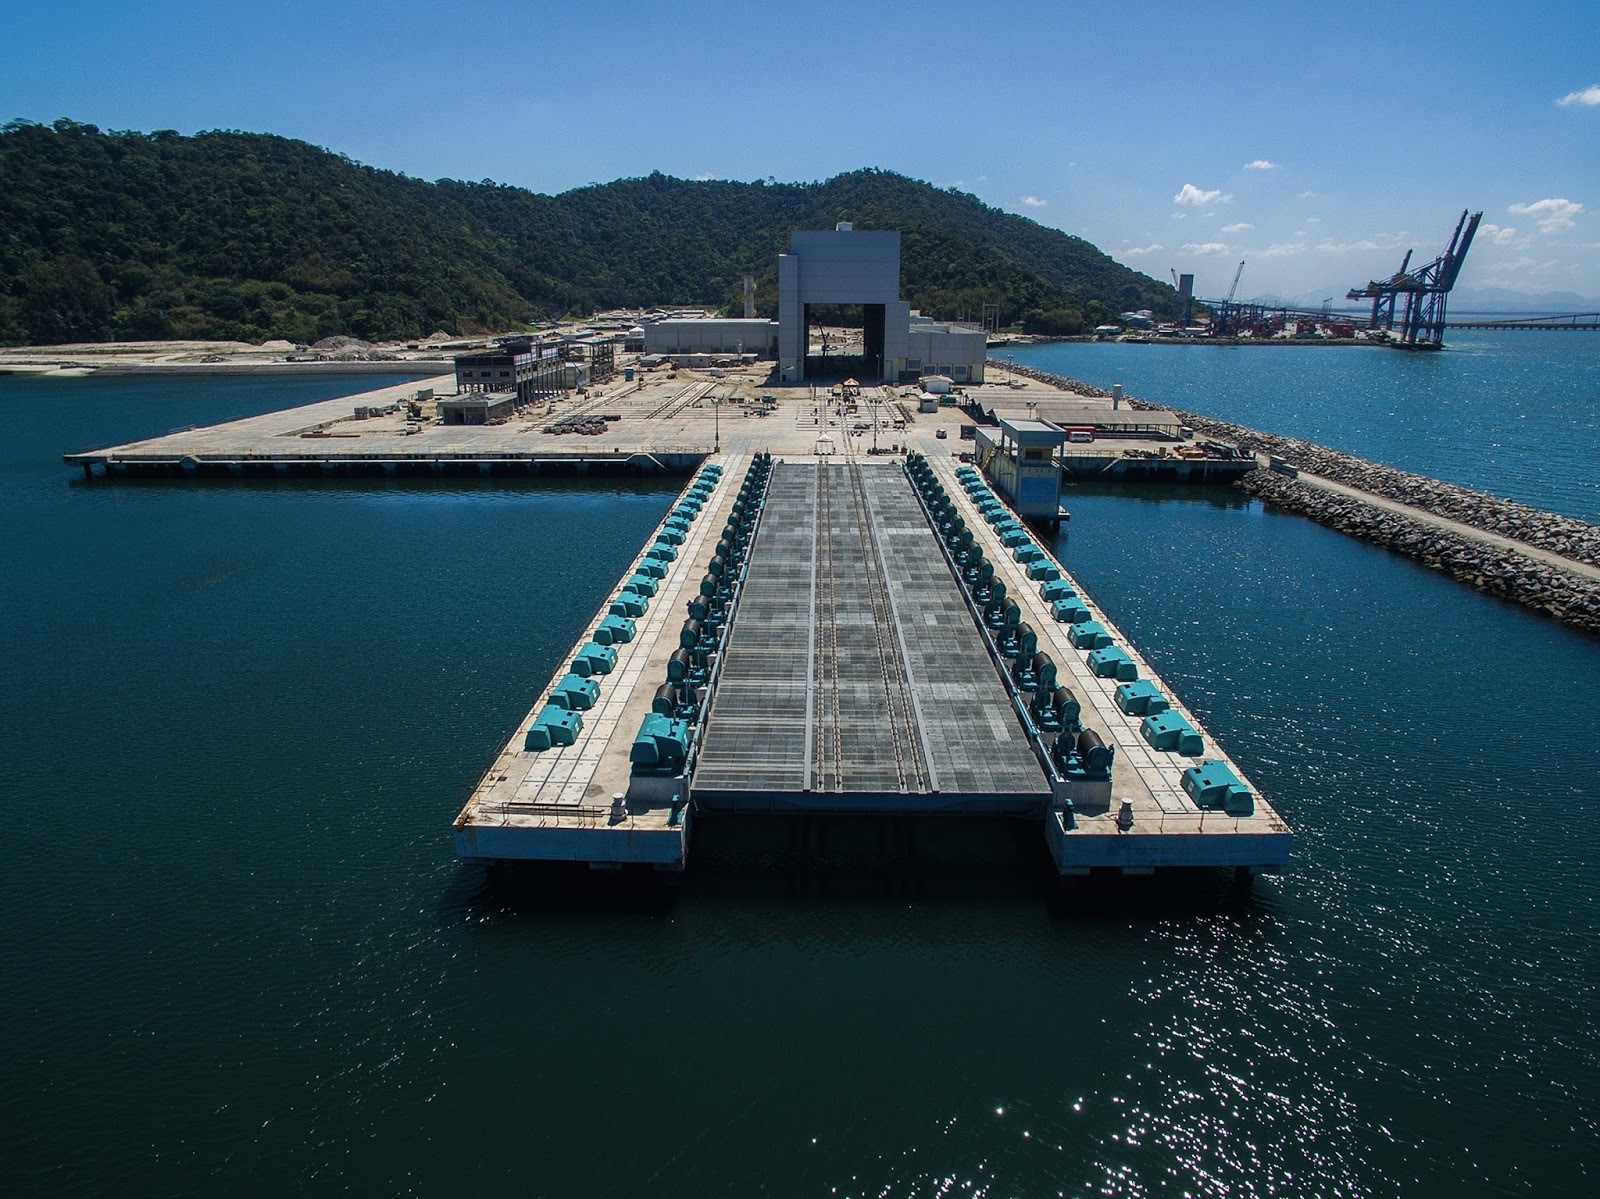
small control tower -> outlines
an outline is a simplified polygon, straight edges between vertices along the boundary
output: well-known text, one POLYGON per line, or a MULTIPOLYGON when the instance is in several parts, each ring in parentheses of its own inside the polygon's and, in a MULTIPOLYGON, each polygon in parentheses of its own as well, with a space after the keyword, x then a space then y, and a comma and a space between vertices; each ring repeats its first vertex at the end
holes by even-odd
POLYGON ((1018 514, 1025 518, 1054 526, 1063 518, 1060 501, 1060 468, 1055 456, 1066 440, 1065 429, 1048 421, 1030 419, 1016 420, 1001 418, 997 426, 979 426, 975 431, 978 462, 987 477, 1004 495, 1018 514))

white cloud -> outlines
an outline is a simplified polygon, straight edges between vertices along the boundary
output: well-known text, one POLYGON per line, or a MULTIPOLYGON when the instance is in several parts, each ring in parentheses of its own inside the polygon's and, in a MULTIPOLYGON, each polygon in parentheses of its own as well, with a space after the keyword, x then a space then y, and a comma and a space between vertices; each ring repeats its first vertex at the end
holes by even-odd
POLYGON ((1237 233, 1252 230, 1256 227, 1252 224, 1247 222, 1239 222, 1222 227, 1220 232, 1226 234, 1237 233))
POLYGON ((1171 220, 1185 220, 1188 214, 1183 212, 1174 211, 1170 215, 1171 220))
POLYGON ((1343 254, 1360 251, 1369 251, 1384 248, 1376 242, 1369 239, 1364 239, 1359 241, 1343 243, 1336 243, 1329 241, 1320 242, 1315 248, 1320 252, 1343 254))
POLYGON ((1146 246, 1133 248, 1123 251, 1125 257, 1133 257, 1146 255, 1160 251, 1166 248, 1161 244, 1155 243, 1146 246))
POLYGON ((1305 200, 1317 198, 1318 194, 1315 190, 1306 190, 1296 194, 1296 198, 1305 200))
POLYGON ((1035 208, 1045 207, 1049 201, 1042 199, 1030 194, 1022 198, 1021 203, 1025 206, 1035 208))
POLYGON ((1262 159, 1257 159, 1245 164, 1244 169, 1249 170, 1269 170, 1276 169, 1276 164, 1268 160, 1262 159))
POLYGON ((1600 82, 1567 94, 1556 101, 1557 105, 1564 106, 1580 105, 1587 106, 1600 106, 1600 82))
POLYGON ((1574 217, 1583 211, 1584 205, 1562 198, 1548 198, 1527 204, 1511 204, 1508 209, 1511 214, 1536 217, 1540 231, 1547 234, 1559 232, 1572 228, 1575 224, 1574 217))
POLYGON ((1174 204, 1197 206, 1220 202, 1225 203, 1231 200, 1231 196, 1225 196, 1220 189, 1214 190, 1205 190, 1186 182, 1174 197, 1174 204))
POLYGON ((1305 247, 1297 243, 1276 243, 1259 252, 1257 256, 1270 257, 1288 256, 1302 252, 1305 247))
POLYGON ((1321 217, 1307 217, 1305 221, 1309 224, 1316 223, 1321 223, 1321 217))
POLYGON ((1507 245, 1512 243, 1518 231, 1515 227, 1502 227, 1492 223, 1485 222, 1479 227, 1478 236, 1486 239, 1491 243, 1497 245, 1507 245))
POLYGON ((1218 242, 1207 242, 1205 243, 1187 243, 1180 247, 1180 252, 1186 252, 1197 256, 1224 254, 1228 252, 1229 248, 1227 244, 1218 242))

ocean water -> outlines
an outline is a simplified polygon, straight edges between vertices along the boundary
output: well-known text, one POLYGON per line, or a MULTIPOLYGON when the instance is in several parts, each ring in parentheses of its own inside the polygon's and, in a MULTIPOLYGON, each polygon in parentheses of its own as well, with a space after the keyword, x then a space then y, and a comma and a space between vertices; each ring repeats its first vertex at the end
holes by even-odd
MULTIPOLYGON (((999 854, 993 868, 948 872, 907 855, 879 872, 749 871, 716 854, 673 892, 596 890, 586 878, 501 886, 453 860, 448 825, 468 791, 674 494, 654 483, 86 483, 59 464, 62 452, 373 386, 378 380, 0 380, 4 688, 0 692, 0 1119, 0 1175, 6 1194, 282 1193, 596 1195, 1589 1195, 1595 1188, 1600 1042, 1594 1027, 1600 775, 1590 701, 1600 683, 1600 644, 1226 489, 1075 490, 1060 553, 1103 605, 1285 814, 1299 836, 1292 871, 1242 890, 1221 875, 1060 889, 1040 851, 999 854)), ((937 844, 948 830, 905 827, 895 838, 937 844)), ((1319 351, 1302 370, 1339 369, 1340 351, 1319 351)))
POLYGON ((1162 404, 1325 445, 1368 459, 1600 523, 1600 335, 1584 332, 1508 332, 1456 330, 1441 353, 1405 353, 1381 347, 1172 345, 1123 343, 1057 343, 1001 349, 997 355, 1104 387, 1121 381, 1126 392, 1162 404))

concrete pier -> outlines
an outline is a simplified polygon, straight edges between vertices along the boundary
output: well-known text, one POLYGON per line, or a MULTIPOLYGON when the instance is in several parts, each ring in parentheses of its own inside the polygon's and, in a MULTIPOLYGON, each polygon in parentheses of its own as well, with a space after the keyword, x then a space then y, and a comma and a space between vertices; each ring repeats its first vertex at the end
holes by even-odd
MULTIPOLYGON (((601 868, 637 862, 672 871, 684 867, 693 812, 685 796, 629 797, 632 780, 631 746, 678 645, 685 604, 705 575, 738 485, 735 475, 746 459, 734 454, 722 460, 723 475, 662 578, 644 616, 634 620, 631 640, 610 645, 616 661, 607 674, 593 676, 600 692, 592 708, 581 711, 582 727, 572 743, 531 752, 526 748, 529 731, 572 665, 573 653, 564 657, 536 702, 464 806, 453 827, 458 856, 467 861, 542 860, 585 862, 601 868)), ((609 614, 610 597, 585 628, 573 650, 593 641, 609 614)), ((647 559, 644 549, 623 577, 630 578, 647 559)))
MULTIPOLYGON (((1065 684, 1083 707, 1082 722, 1116 750, 1103 803, 1052 804, 1045 820, 1046 839, 1062 874, 1085 874, 1098 867, 1140 873, 1167 866, 1228 866, 1269 872, 1285 866, 1293 839, 1286 824, 1233 761, 1066 570, 1052 563, 1088 618, 1071 624, 1057 619, 1054 605, 1042 597, 1042 585, 962 489, 950 459, 928 458, 934 472, 959 505, 975 540, 1020 611, 1019 622, 1033 627, 1040 649, 1051 656, 1065 684), (1200 807, 1182 785, 1185 772, 1204 763, 1219 763, 1251 793, 1254 810, 1242 817, 1200 807), (1181 749, 1159 750, 1144 735, 1145 713, 1119 700, 1119 688, 1142 679, 1195 734, 1181 749), (1114 645, 1129 665, 1110 675, 1094 668, 1095 654, 1114 645), (1091 623, 1103 631, 1091 646, 1073 643, 1074 633, 1091 623)), ((1053 781, 1058 798, 1073 791, 1058 778, 1053 781)))

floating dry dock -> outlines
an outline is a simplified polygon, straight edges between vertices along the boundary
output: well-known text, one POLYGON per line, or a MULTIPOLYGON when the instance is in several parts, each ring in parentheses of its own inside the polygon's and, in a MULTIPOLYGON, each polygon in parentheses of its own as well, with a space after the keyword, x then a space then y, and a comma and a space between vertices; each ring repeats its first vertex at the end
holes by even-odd
MULTIPOLYGON (((677 503, 553 676, 454 822, 457 854, 468 861, 550 860, 681 869, 689 857, 694 820, 752 813, 1001 813, 1038 820, 1062 873, 1199 865, 1273 871, 1286 863, 1292 836, 1275 811, 975 468, 956 464, 969 411, 942 407, 928 413, 895 388, 867 388, 853 398, 810 387, 771 388, 760 365, 722 380, 661 372, 584 396, 553 397, 497 425, 453 425, 418 413, 417 383, 65 457, 86 474, 106 479, 168 474, 242 478, 333 474, 531 474, 551 470, 674 470, 695 473, 677 503)), ((1052 388, 968 387, 978 407, 1061 402, 1052 388)), ((1126 457, 1153 443, 1096 437, 1095 452, 1126 457)))
POLYGON ((731 455, 701 470, 478 786, 454 823, 457 852, 465 861, 570 860, 607 868, 633 863, 682 869, 697 813, 1010 813, 1040 819, 1053 860, 1063 875, 1187 865, 1274 871, 1286 864, 1292 837, 1283 821, 1099 610, 971 468, 914 453, 888 461, 731 455))

